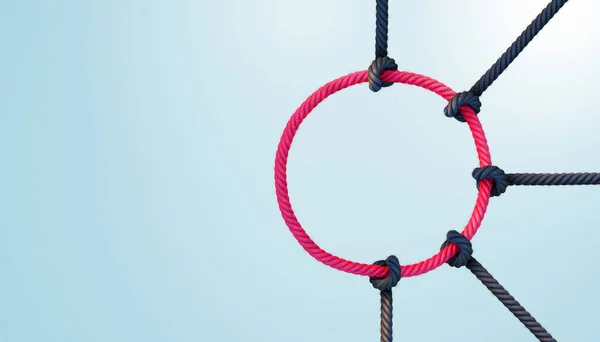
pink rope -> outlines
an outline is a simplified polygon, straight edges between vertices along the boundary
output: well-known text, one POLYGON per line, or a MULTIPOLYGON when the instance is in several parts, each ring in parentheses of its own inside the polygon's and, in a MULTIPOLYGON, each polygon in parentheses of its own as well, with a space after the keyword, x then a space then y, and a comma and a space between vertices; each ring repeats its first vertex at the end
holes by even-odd
MULTIPOLYGON (((386 277, 388 273, 388 267, 384 266, 354 262, 333 255, 320 248, 308 235, 296 218, 289 199, 286 170, 289 151, 295 135, 300 125, 313 109, 326 98, 340 90, 368 81, 368 74, 366 70, 349 74, 326 84, 313 93, 293 114, 287 124, 281 138, 276 155, 275 164, 275 182, 277 199, 282 216, 290 231, 302 247, 313 257, 322 263, 338 270, 354 274, 372 277, 386 277)), ((440 82, 425 76, 409 72, 393 71, 384 71, 381 75, 382 81, 400 83, 417 86, 431 91, 439 95, 448 101, 455 95, 454 91, 440 82)), ((460 110, 467 122, 472 134, 481 167, 491 165, 491 159, 487 142, 482 126, 475 112, 469 106, 462 106, 460 110)), ((459 251, 453 243, 428 259, 412 264, 401 266, 402 278, 420 275, 433 270, 445 263, 459 251)), ((480 183, 477 199, 471 217, 462 232, 470 241, 476 233, 482 222, 485 214, 491 193, 492 183, 487 179, 480 183)))

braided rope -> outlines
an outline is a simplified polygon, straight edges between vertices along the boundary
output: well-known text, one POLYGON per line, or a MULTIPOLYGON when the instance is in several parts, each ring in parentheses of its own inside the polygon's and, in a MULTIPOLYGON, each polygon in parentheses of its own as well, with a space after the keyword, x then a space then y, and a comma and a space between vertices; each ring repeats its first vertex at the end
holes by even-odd
POLYGON ((481 106, 479 98, 508 67, 516 58, 563 6, 569 0, 552 0, 522 33, 501 56, 472 87, 468 92, 463 92, 457 93, 456 99, 451 100, 444 110, 446 116, 453 117, 460 122, 464 122, 464 119, 457 109, 462 106, 470 106, 478 113, 481 106))
POLYGON ((381 342, 393 342, 392 289, 402 277, 410 277, 426 273, 446 263, 454 267, 466 266, 490 291, 539 341, 546 342, 556 341, 510 293, 472 256, 473 250, 470 242, 480 226, 486 211, 490 197, 499 196, 505 192, 508 186, 539 185, 553 186, 560 185, 600 185, 600 173, 523 173, 507 174, 497 166, 492 165, 485 135, 477 116, 481 108, 481 102, 479 98, 508 67, 542 29, 564 5, 568 0, 552 0, 481 78, 477 81, 469 91, 457 93, 438 81, 418 74, 397 71, 398 67, 394 60, 388 57, 388 0, 376 0, 376 57, 367 71, 355 72, 330 82, 317 90, 297 109, 288 122, 279 143, 275 161, 275 186, 280 211, 290 231, 302 247, 313 257, 324 264, 345 272, 369 277, 373 287, 380 290, 381 302, 381 342), (298 221, 290 204, 287 185, 287 160, 293 139, 301 123, 318 104, 335 92, 367 81, 372 92, 376 92, 397 82, 422 87, 438 94, 448 101, 444 111, 446 116, 468 124, 475 142, 480 165, 472 174, 477 183, 478 195, 471 217, 462 233, 452 230, 447 234, 447 239, 440 249, 439 253, 418 263, 401 266, 394 255, 370 265, 354 262, 337 257, 320 248, 307 234, 298 221))
POLYGON ((501 285, 499 283, 475 258, 471 258, 466 266, 490 291, 530 332, 540 341, 545 342, 557 342, 528 311, 501 285))
MULTIPOLYGON (((296 218, 289 199, 287 182, 286 167, 288 156, 293 139, 302 122, 317 105, 332 94, 342 89, 367 81, 367 71, 359 71, 337 79, 328 83, 316 91, 297 109, 288 122, 280 140, 275 160, 275 184, 277 199, 282 216, 290 231, 302 247, 313 257, 324 264, 341 271, 359 275, 375 277, 387 277, 388 267, 359 263, 343 259, 329 253, 322 249, 310 238, 296 218)), ((422 75, 407 72, 391 71, 385 71, 381 77, 386 81, 418 86, 436 93, 448 101, 456 93, 440 82, 422 75)), ((491 181, 487 180, 481 182, 475 206, 471 216, 462 233, 470 238, 474 236, 480 226, 485 214, 491 193, 491 181)), ((491 165, 491 160, 489 150, 483 129, 475 113, 469 108, 465 108, 463 113, 474 139, 479 160, 481 166, 491 165)), ((402 266, 402 277, 410 277, 426 273, 437 268, 445 263, 456 251, 452 245, 431 257, 417 263, 402 266)))
POLYGON ((518 186, 526 186, 541 185, 545 186, 572 185, 600 185, 600 173, 515 173, 513 174, 507 174, 508 178, 508 184, 518 186))
POLYGON ((381 342, 392 342, 393 336, 393 316, 392 312, 393 308, 392 288, 397 285, 401 278, 401 270, 398 258, 392 255, 385 260, 381 260, 374 263, 376 265, 388 267, 390 271, 387 276, 383 278, 371 277, 370 281, 373 287, 380 290, 381 304, 381 322, 380 326, 381 338, 381 342))
POLYGON ((447 234, 447 238, 442 247, 443 248, 450 244, 456 245, 459 250, 456 256, 449 260, 448 264, 453 267, 459 268, 466 266, 511 313, 541 342, 557 342, 535 319, 501 284, 472 256, 473 250, 471 242, 463 235, 451 229, 447 234))
POLYGON ((383 87, 390 87, 394 82, 383 82, 381 79, 381 73, 386 70, 398 70, 398 67, 394 59, 388 57, 388 7, 388 0, 376 0, 376 17, 375 58, 368 69, 369 89, 374 92, 378 92, 383 87))
POLYGON ((375 40, 376 44, 375 48, 376 52, 376 57, 386 57, 388 54, 388 15, 389 17, 388 8, 389 10, 388 0, 376 0, 376 36, 375 40))
POLYGON ((552 0, 541 12, 522 33, 501 56, 472 87, 469 92, 477 96, 481 96, 492 84, 508 67, 516 58, 563 6, 569 0, 552 0))

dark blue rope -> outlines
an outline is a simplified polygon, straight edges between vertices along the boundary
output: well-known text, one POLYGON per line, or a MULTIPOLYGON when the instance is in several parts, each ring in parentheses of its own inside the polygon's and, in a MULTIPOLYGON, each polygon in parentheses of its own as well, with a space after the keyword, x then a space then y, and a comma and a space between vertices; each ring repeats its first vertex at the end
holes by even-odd
POLYGON ((453 117, 461 122, 466 122, 463 115, 459 112, 459 108, 463 105, 469 105, 476 113, 480 113, 481 103, 478 97, 469 92, 459 92, 452 98, 444 109, 444 112, 447 117, 453 117))
POLYGON ((484 179, 493 179, 493 184, 491 196, 499 196, 506 191, 508 186, 548 186, 571 185, 600 185, 600 173, 534 173, 522 173, 506 174, 503 170, 496 166, 485 166, 483 167, 475 168, 471 175, 477 180, 477 188, 479 188, 480 181, 484 179))
POLYGON ((477 96, 481 96, 486 89, 500 76, 533 39, 564 5, 569 0, 552 0, 531 23, 494 64, 473 86, 469 91, 477 96))
POLYGON ((516 186, 527 185, 529 186, 534 185, 552 186, 565 185, 600 185, 600 173, 517 173, 513 174, 508 174, 508 185, 518 185, 516 186))
MULTIPOLYGON (((522 33, 491 67, 472 87, 468 92, 471 96, 476 98, 480 97, 483 93, 508 67, 533 39, 563 6, 569 0, 552 0, 522 33)), ((456 99, 453 106, 451 101, 446 107, 445 112, 447 116, 453 116, 458 120, 464 122, 464 117, 448 107, 457 108, 456 103, 466 104, 471 106, 478 113, 479 109, 472 106, 471 102, 462 102, 456 99), (455 115, 447 115, 452 112, 455 115)), ((457 93, 455 97, 464 96, 464 93, 457 93)))
POLYGON ((388 25, 389 11, 388 0, 376 0, 376 43, 375 47, 376 53, 375 52, 376 57, 384 57, 388 55, 388 25))
POLYGON ((392 312, 393 308, 392 292, 392 288, 397 285, 397 284, 401 278, 401 270, 399 261, 397 257, 392 255, 385 260, 381 260, 374 263, 376 265, 389 267, 389 272, 387 278, 380 278, 370 277, 370 281, 374 288, 380 290, 381 302, 381 342, 392 342, 393 336, 392 325, 393 327, 393 316, 392 312))
POLYGON ((483 167, 475 168, 471 175, 477 180, 477 188, 479 188, 480 181, 484 179, 493 179, 493 185, 491 195, 493 197, 499 196, 507 190, 508 184, 508 177, 503 170, 496 166, 485 166, 483 167))
POLYGON ((393 59, 388 57, 388 19, 389 15, 388 10, 388 0, 376 0, 376 17, 375 58, 368 70, 369 87, 373 92, 377 92, 383 87, 391 86, 394 82, 382 82, 380 78, 381 72, 385 70, 397 70, 398 66, 393 59))
POLYGON ((447 239, 442 246, 442 249, 452 243, 456 245, 459 249, 458 254, 447 262, 452 266, 458 268, 465 266, 481 281, 502 304, 541 342, 557 342, 535 319, 503 286, 498 283, 494 278, 472 255, 473 251, 471 243, 467 238, 455 230, 452 230, 447 233, 447 239))

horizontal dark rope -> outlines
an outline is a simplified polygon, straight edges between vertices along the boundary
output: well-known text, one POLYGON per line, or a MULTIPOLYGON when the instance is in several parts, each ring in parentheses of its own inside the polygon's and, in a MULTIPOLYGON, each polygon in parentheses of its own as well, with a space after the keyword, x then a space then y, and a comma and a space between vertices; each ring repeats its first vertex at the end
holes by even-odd
POLYGON ((507 174, 508 178, 508 185, 525 186, 531 186, 535 185, 548 186, 571 185, 600 185, 600 173, 596 172, 592 173, 519 173, 507 174))

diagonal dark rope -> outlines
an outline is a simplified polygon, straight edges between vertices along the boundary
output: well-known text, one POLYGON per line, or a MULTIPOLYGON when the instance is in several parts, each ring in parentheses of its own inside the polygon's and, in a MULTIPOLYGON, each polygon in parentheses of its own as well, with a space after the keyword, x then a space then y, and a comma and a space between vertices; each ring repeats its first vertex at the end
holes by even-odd
POLYGON ((469 92, 477 96, 481 96, 484 91, 498 78, 543 28, 563 6, 569 0, 552 0, 512 44, 495 63, 473 86, 469 92))
POLYGON ((492 293, 524 326, 541 342, 557 342, 546 329, 542 327, 528 311, 501 285, 498 282, 475 258, 471 258, 466 266, 492 293))
POLYGON ((507 174, 508 178, 508 185, 525 186, 538 185, 547 186, 570 185, 600 185, 600 173, 595 172, 593 173, 521 173, 507 174))
POLYGON ((448 265, 459 268, 465 266, 473 273, 508 310, 541 342, 557 342, 535 319, 499 282, 472 256, 473 251, 471 243, 465 236, 454 230, 447 232, 447 239, 442 246, 443 249, 450 244, 455 244, 459 249, 457 255, 448 261, 448 265))
POLYGON ((510 46, 492 66, 472 87, 468 92, 460 92, 456 94, 454 98, 450 100, 444 111, 447 117, 454 117, 457 121, 465 122, 464 117, 460 114, 458 110, 461 105, 470 105, 476 113, 479 113, 481 105, 479 98, 483 93, 507 68, 543 28, 563 6, 569 0, 552 0, 510 46))

